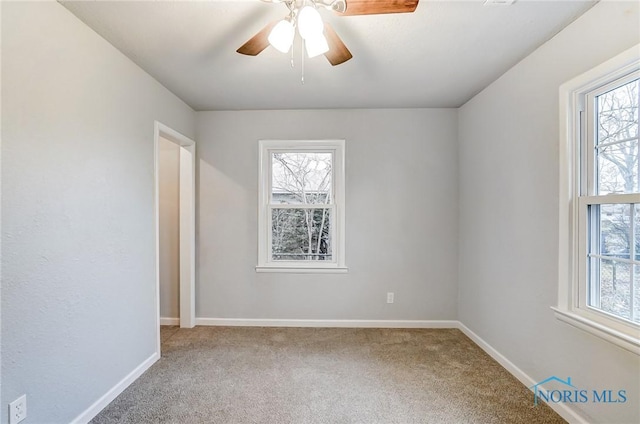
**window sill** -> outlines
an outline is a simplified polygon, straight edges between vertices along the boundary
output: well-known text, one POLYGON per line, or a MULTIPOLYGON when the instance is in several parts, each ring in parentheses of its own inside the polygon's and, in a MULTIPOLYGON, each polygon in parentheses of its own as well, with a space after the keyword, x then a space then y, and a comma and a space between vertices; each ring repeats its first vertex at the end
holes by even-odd
POLYGON ((256 266, 256 272, 261 273, 287 273, 310 274, 320 274, 343 273, 348 273, 348 267, 294 267, 272 266, 256 266))
POLYGON ((575 327, 608 341, 633 353, 640 356, 640 339, 623 333, 610 328, 602 324, 582 316, 573 312, 561 309, 555 307, 551 307, 555 314, 556 318, 575 327))

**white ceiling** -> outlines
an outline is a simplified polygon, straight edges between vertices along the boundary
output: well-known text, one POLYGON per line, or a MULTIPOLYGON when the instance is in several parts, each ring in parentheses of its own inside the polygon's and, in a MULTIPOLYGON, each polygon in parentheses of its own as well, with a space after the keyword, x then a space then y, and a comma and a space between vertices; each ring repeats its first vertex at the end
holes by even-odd
POLYGON ((483 6, 484 0, 462 1, 421 0, 415 13, 341 17, 321 9, 324 19, 330 22, 353 54, 353 59, 333 68, 323 56, 304 60, 305 85, 301 84, 301 62, 300 45, 295 45, 295 68, 290 67, 290 55, 280 53, 269 47, 257 57, 239 55, 234 51, 269 22, 285 16, 288 10, 285 5, 265 3, 257 0, 223 1, 61 1, 63 5, 170 90, 196 110, 291 109, 428 107, 458 107, 592 6, 595 1, 543 1, 519 0, 510 6, 483 6))

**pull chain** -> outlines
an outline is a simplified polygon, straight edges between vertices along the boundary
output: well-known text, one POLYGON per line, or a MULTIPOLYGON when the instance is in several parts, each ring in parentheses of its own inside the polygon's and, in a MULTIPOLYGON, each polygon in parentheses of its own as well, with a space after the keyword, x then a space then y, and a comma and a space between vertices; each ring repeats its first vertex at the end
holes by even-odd
POLYGON ((290 49, 291 53, 291 58, 290 62, 291 68, 294 68, 294 49, 293 47, 290 49))

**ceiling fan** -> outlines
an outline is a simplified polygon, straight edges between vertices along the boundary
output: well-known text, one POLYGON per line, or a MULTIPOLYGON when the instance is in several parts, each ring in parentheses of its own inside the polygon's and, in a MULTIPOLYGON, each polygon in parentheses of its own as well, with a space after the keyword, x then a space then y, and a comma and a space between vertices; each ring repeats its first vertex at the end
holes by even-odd
POLYGON ((270 45, 284 53, 288 52, 292 46, 296 27, 304 43, 308 56, 313 57, 323 54, 334 67, 353 58, 351 53, 332 27, 327 22, 323 22, 317 8, 323 7, 341 16, 399 13, 409 13, 414 12, 420 0, 261 0, 270 3, 284 3, 289 10, 289 15, 282 20, 270 22, 236 51, 241 54, 256 56, 270 45))

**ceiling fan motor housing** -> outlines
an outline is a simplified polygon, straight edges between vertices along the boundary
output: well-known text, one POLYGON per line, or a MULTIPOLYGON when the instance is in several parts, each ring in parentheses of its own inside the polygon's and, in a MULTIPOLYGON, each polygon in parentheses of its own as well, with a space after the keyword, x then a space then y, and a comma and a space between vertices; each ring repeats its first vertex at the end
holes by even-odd
POLYGON ((290 10, 299 9, 303 7, 308 2, 312 3, 316 6, 321 5, 328 9, 338 13, 345 13, 347 6, 346 0, 280 0, 262 0, 271 3, 286 3, 290 10))

